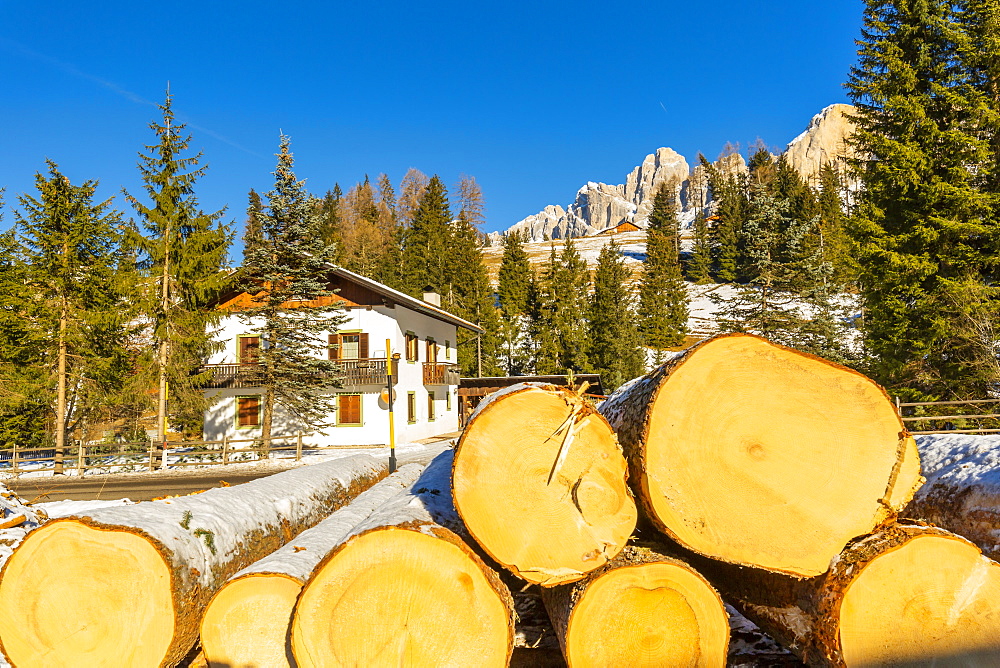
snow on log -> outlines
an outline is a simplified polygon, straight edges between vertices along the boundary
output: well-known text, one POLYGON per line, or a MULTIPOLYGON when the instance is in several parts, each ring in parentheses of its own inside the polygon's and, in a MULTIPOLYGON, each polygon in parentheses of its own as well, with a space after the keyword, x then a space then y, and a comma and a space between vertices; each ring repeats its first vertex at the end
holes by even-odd
POLYGON ((626 482, 627 466, 611 426, 586 399, 567 387, 523 382, 489 396, 472 415, 456 449, 453 476, 455 505, 473 539, 496 561, 528 582, 549 586, 576 581, 608 562, 624 547, 636 524, 637 512, 626 482))
POLYGON ((196 642, 202 613, 210 597, 231 575, 283 545, 304 529, 311 527, 387 474, 386 464, 367 455, 357 455, 283 472, 233 487, 213 489, 197 495, 89 511, 85 514, 53 520, 30 532, 7 561, 0 576, 0 648, 11 663, 21 668, 71 666, 172 666, 180 662, 196 642))
POLYGON ((717 586, 723 597, 756 624, 811 665, 839 666, 921 664, 968 655, 1000 657, 1000 565, 984 556, 972 543, 948 531, 920 523, 902 520, 852 542, 823 576, 804 580, 758 569, 743 568, 707 559, 695 562, 700 570, 717 586))
POLYGON ((1000 437, 956 434, 952 435, 925 435, 916 437, 927 482, 902 513, 907 517, 923 520, 963 536, 979 546, 987 556, 1000 561, 1000 437))
POLYGON ((593 666, 725 666, 730 628, 728 615, 720 596, 705 579, 686 563, 639 547, 629 546, 607 564, 576 583, 541 590, 542 596, 569 668, 593 666))
POLYGON ((847 542, 894 518, 920 484, 919 455, 886 391, 856 371, 749 335, 731 334, 705 340, 648 374, 624 385, 599 407, 615 429, 629 461, 631 485, 642 510, 655 526, 682 546, 711 558, 807 577, 822 574, 847 542))
POLYGON ((201 646, 210 666, 253 666, 286 667, 291 665, 287 653, 287 638, 293 610, 302 586, 319 561, 351 534, 352 529, 373 513, 381 505, 410 486, 425 468, 422 464, 412 463, 405 466, 360 494, 352 502, 312 528, 304 531, 283 547, 235 574, 214 596, 206 609, 201 625, 201 646))
POLYGON ((454 509, 450 491, 450 476, 453 452, 448 450, 437 457, 410 488, 389 501, 353 530, 351 536, 315 567, 301 593, 293 615, 290 644, 297 667, 306 668, 317 666, 508 666, 514 639, 513 604, 509 591, 494 572, 458 537, 465 531, 454 509))

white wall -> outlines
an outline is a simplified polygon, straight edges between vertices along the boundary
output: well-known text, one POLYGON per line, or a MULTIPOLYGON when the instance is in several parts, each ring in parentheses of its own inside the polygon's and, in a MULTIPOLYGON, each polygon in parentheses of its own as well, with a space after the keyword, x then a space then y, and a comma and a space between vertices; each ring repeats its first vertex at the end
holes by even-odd
MULTIPOLYGON (((397 443, 412 441, 458 430, 457 386, 453 385, 424 386, 422 363, 427 362, 426 339, 433 338, 439 347, 437 363, 457 363, 456 326, 398 305, 393 309, 383 306, 347 310, 348 321, 340 326, 340 331, 357 330, 369 333, 369 357, 384 357, 387 337, 391 342, 391 353, 400 352, 399 377, 395 388, 394 420, 397 443), (404 335, 409 331, 417 335, 419 339, 417 362, 406 362, 404 335), (407 396, 412 391, 416 400, 416 420, 410 424, 407 419, 407 396), (435 394, 435 421, 428 421, 428 392, 435 394), (448 410, 447 394, 451 394, 451 409, 448 410)), ((378 396, 384 386, 367 385, 336 390, 341 393, 362 394, 362 425, 331 426, 304 441, 308 444, 329 445, 368 445, 389 443, 388 406, 378 396)), ((231 439, 250 439, 260 436, 260 427, 236 428, 236 397, 257 394, 261 391, 253 388, 206 390, 206 395, 217 400, 205 413, 204 439, 221 440, 224 435, 231 439)), ((224 318, 216 335, 217 340, 224 342, 225 347, 209 359, 208 364, 236 364, 237 336, 254 334, 253 327, 243 324, 234 314, 224 318)), ((302 427, 279 410, 275 410, 272 431, 274 435, 293 434, 302 427)), ((336 414, 331 414, 328 421, 336 423, 336 414)), ((321 338, 325 345, 328 335, 324 333, 321 338)))

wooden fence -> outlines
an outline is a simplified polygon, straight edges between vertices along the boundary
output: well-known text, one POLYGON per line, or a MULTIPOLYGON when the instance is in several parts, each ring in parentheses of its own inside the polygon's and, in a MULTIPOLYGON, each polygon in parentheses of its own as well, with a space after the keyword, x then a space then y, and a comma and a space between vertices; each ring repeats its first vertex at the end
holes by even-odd
MULTIPOLYGON (((303 440, 312 435, 299 432, 293 435, 273 437, 270 449, 265 452, 259 439, 225 439, 213 441, 197 441, 167 442, 167 449, 161 449, 158 442, 148 441, 129 443, 74 445, 67 447, 61 459, 64 472, 76 471, 79 476, 92 469, 121 469, 152 472, 159 470, 192 466, 223 465, 240 462, 293 457, 295 461, 300 461, 304 451, 310 452, 345 449, 368 449, 380 447, 369 445, 304 445, 303 440)), ((0 472, 10 472, 16 476, 28 472, 52 473, 59 456, 54 448, 19 448, 16 444, 10 449, 0 451, 0 472), (25 464, 53 464, 44 468, 25 468, 25 464)))
POLYGON ((1000 399, 986 399, 959 401, 921 402, 900 402, 897 396, 896 401, 897 409, 904 423, 913 435, 928 434, 985 434, 1000 433, 1000 413, 985 412, 980 406, 990 407, 1000 404, 1000 399), (963 409, 973 411, 966 414, 963 409))

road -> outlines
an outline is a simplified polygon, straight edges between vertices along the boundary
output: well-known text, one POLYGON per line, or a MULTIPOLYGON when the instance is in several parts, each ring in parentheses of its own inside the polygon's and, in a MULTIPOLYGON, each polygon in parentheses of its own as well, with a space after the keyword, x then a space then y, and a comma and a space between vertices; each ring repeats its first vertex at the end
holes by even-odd
POLYGON ((30 478, 8 479, 4 481, 7 487, 29 502, 43 502, 69 500, 115 499, 128 498, 134 501, 147 501, 156 497, 182 495, 201 490, 228 485, 235 485, 284 470, 278 467, 228 472, 221 466, 182 474, 115 474, 78 478, 74 476, 51 476, 30 478))

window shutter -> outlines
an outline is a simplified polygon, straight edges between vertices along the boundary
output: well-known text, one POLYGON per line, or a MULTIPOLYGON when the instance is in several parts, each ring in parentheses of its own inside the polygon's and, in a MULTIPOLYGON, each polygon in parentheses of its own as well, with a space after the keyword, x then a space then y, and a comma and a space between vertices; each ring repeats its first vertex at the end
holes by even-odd
POLYGON ((339 411, 338 424, 361 424, 361 395, 339 395, 338 400, 338 409, 339 411))
POLYGON ((238 422, 238 426, 244 427, 249 426, 259 426, 259 397, 239 397, 237 400, 238 422))
POLYGON ((259 337, 252 337, 247 336, 238 338, 238 362, 241 364, 252 364, 257 362, 260 341, 259 337))
POLYGON ((358 357, 361 359, 367 359, 369 356, 369 333, 360 333, 359 338, 359 352, 358 357))
POLYGON ((328 360, 335 360, 339 358, 339 338, 337 334, 328 334, 328 360))

